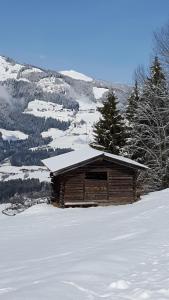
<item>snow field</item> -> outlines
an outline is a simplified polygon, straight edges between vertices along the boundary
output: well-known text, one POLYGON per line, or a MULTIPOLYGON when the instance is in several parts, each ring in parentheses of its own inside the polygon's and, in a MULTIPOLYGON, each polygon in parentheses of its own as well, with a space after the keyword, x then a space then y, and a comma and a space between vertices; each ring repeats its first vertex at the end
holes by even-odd
POLYGON ((20 71, 23 66, 20 64, 14 64, 7 62, 3 56, 0 56, 0 81, 6 80, 10 78, 13 79, 11 78, 17 79, 18 72, 20 71))
POLYGON ((66 71, 60 71, 59 73, 72 78, 78 80, 82 80, 88 82, 94 81, 93 80, 92 78, 85 75, 79 72, 72 70, 66 70, 68 71, 64 70, 66 71))
POLYGON ((67 148, 78 149, 89 143, 93 139, 92 129, 93 123, 99 119, 100 114, 97 110, 96 103, 86 103, 84 98, 79 101, 81 109, 75 114, 72 110, 67 109, 63 109, 62 105, 59 105, 52 102, 47 102, 36 99, 33 101, 29 102, 28 106, 24 113, 30 114, 41 117, 58 119, 64 121, 70 120, 71 124, 68 130, 64 131, 53 128, 50 128, 48 131, 42 132, 42 137, 51 137, 53 141, 48 145, 54 149, 57 148, 67 148))
POLYGON ((95 99, 100 99, 106 91, 107 93, 108 91, 108 89, 107 88, 103 88, 93 87, 93 91, 95 99))
POLYGON ((24 180, 29 179, 36 178, 34 179, 39 179, 40 181, 44 181, 49 182, 50 180, 49 176, 49 172, 45 167, 41 166, 20 166, 22 167, 16 166, 12 166, 8 164, 2 164, 4 165, 0 165, 0 181, 4 181, 20 179, 24 180))
POLYGON ((60 78, 56 78, 53 76, 45 78, 44 78, 40 80, 39 79, 38 86, 40 86, 43 90, 44 91, 50 92, 52 93, 56 92, 61 93, 63 93, 70 89, 70 86, 60 78))
POLYGON ((49 143, 49 146, 55 149, 56 148, 68 148, 77 149, 82 148, 82 147, 87 145, 93 138, 92 127, 93 122, 97 119, 99 114, 97 112, 90 114, 92 113, 84 112, 79 112, 76 116, 72 122, 70 126, 66 131, 62 131, 54 128, 50 128, 48 131, 42 132, 42 137, 51 137, 53 141, 49 143), (81 123, 82 119, 84 123, 81 123))
POLYGON ((36 299, 90 300, 102 299, 111 300, 121 300, 125 299, 138 300, 148 299, 155 300, 169 300, 169 196, 169 189, 144 196, 143 200, 131 205, 90 208, 64 209, 58 209, 44 204, 35 206, 14 217, 0 216, 0 226, 1 230, 0 241, 0 297, 4 300, 36 299))
MULTIPOLYGON (((18 80, 18 75, 21 70, 24 66, 24 65, 9 61, 6 61, 5 57, 1 56, 0 57, 0 81, 3 81, 9 79, 9 78, 18 80)), ((23 76, 33 72, 41 72, 43 71, 38 68, 32 67, 22 71, 22 76, 23 76)), ((26 80, 23 78, 21 78, 21 80, 26 80)))
POLYGON ((31 114, 38 117, 41 117, 57 119, 62 121, 66 121, 71 120, 73 116, 73 112, 72 111, 67 109, 63 109, 62 105, 59 105, 52 102, 47 102, 36 99, 33 101, 29 102, 27 109, 24 112, 24 113, 31 114))
POLYGON ((28 138, 28 135, 27 135, 20 131, 13 131, 7 130, 0 128, 0 132, 2 133, 2 139, 4 140, 11 141, 20 140, 24 140, 28 138))
POLYGON ((40 72, 41 74, 42 70, 40 69, 35 67, 32 67, 28 68, 23 71, 22 70, 22 75, 27 75, 34 72, 40 72))

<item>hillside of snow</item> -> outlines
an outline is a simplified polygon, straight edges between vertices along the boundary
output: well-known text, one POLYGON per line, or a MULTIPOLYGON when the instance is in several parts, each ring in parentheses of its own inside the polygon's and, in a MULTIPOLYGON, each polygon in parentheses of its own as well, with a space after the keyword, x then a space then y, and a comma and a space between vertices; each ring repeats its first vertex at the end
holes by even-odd
POLYGON ((76 71, 72 70, 67 70, 69 71, 60 71, 60 73, 66 76, 73 78, 73 79, 86 81, 89 82, 94 80, 92 78, 85 75, 76 71))
MULTIPOLYGON (((78 149, 93 141, 93 124, 99 119, 100 115, 97 109, 105 98, 109 90, 113 88, 119 100, 119 107, 123 110, 126 100, 126 96, 129 91, 129 87, 121 84, 115 84, 97 80, 73 70, 56 72, 52 70, 47 70, 30 65, 25 64, 21 64, 5 56, 0 56, 0 147, 0 151, 4 153, 3 158, 0 162, 0 175, 1 181, 4 177, 12 179, 13 170, 9 176, 4 174, 4 162, 10 169, 10 163, 8 159, 13 154, 14 144, 10 150, 10 145, 3 143, 3 141, 23 142, 16 149, 22 152, 22 146, 24 143, 24 151, 27 150, 55 149, 59 148, 63 149, 67 148, 78 149), (48 138, 49 142, 44 144, 43 139, 48 138)), ((22 169, 17 167, 13 177, 15 180, 16 174, 20 174, 23 179, 22 169)), ((35 172, 30 172, 30 179, 34 173, 37 179, 35 172)), ((21 153, 20 158, 25 155, 21 153)))
MULTIPOLYGON (((83 110, 89 117, 85 119, 86 124, 91 127, 92 124, 87 123, 93 113, 95 116, 97 108, 105 97, 110 88, 113 88, 119 99, 122 108, 127 94, 130 87, 119 84, 114 84, 102 81, 95 80, 81 73, 72 70, 68 71, 62 71, 58 72, 44 69, 24 64, 20 64, 9 58, 0 55, 0 128, 8 130, 16 130, 17 124, 16 125, 16 119, 13 119, 13 114, 16 114, 16 110, 24 114, 28 114, 37 118, 52 118, 60 121, 69 121, 75 123, 77 119, 79 120, 79 114, 83 110)), ((97 120, 94 116, 93 120, 97 120)), ((86 131, 82 133, 86 135, 86 131)), ((18 117, 17 122, 19 122, 18 117)))
POLYGON ((50 182, 50 179, 49 172, 45 167, 41 166, 20 166, 22 167, 16 166, 12 166, 9 164, 5 163, 0 165, 0 181, 4 181, 20 179, 24 180, 29 179, 33 179, 31 178, 37 179, 41 182, 45 181, 46 182, 50 182))
POLYGON ((13 131, 7 130, 0 128, 0 132, 2 133, 2 139, 5 140, 11 141, 11 140, 15 141, 16 140, 23 140, 28 138, 28 135, 25 134, 19 131, 15 131, 15 130, 13 131))
MULTIPOLYGON (((141 201, 130 205, 89 208, 59 209, 45 205, 37 205, 14 217, 10 217, 0 214, 0 226, 1 230, 0 239, 0 298, 4 300, 39 300, 53 300, 57 299, 70 300, 97 300, 101 299, 112 300, 143 300, 147 299, 154 300, 169 300, 169 189, 144 196, 141 201)), ((1 205, 2 210, 5 205, 1 205)))

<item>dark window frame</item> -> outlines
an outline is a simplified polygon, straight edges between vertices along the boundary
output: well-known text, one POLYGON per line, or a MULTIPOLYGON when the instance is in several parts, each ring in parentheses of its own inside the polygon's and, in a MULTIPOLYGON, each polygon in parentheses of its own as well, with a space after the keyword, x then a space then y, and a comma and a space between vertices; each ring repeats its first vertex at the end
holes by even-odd
POLYGON ((108 175, 106 171, 96 172, 92 172, 93 171, 89 172, 86 172, 85 175, 85 179, 90 180, 96 180, 103 181, 107 181, 108 175))

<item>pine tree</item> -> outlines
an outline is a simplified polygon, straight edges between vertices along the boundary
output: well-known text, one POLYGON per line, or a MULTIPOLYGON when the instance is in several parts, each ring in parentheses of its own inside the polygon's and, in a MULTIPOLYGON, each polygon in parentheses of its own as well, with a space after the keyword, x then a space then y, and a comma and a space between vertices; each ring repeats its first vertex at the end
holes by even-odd
POLYGON ((126 125, 127 131, 127 137, 126 144, 123 151, 123 154, 129 157, 135 158, 137 157, 133 157, 133 147, 135 147, 134 143, 135 137, 134 139, 135 131, 133 128, 134 127, 137 120, 137 110, 140 98, 139 95, 140 94, 138 86, 137 79, 133 88, 131 91, 127 100, 127 104, 125 114, 126 125))
POLYGON ((99 148, 114 154, 120 154, 125 144, 126 136, 126 126, 125 126, 123 118, 117 107, 118 102, 116 96, 115 96, 113 91, 108 94, 107 99, 103 102, 103 106, 98 108, 98 112, 99 111, 101 115, 100 119, 94 126, 94 145, 97 145, 96 148, 99 148))
POLYGON ((139 98, 138 105, 136 109, 132 128, 130 146, 130 153, 133 159, 136 159, 150 167, 150 169, 147 175, 146 180, 150 189, 159 189, 169 186, 169 94, 164 72, 157 57, 156 56, 150 69, 150 76, 146 79, 143 87, 141 96, 139 98))
POLYGON ((133 90, 132 89, 131 93, 128 98, 126 112, 126 119, 128 120, 129 124, 129 126, 131 126, 134 118, 135 117, 135 113, 138 105, 139 97, 139 92, 137 80, 136 79, 135 84, 133 90))

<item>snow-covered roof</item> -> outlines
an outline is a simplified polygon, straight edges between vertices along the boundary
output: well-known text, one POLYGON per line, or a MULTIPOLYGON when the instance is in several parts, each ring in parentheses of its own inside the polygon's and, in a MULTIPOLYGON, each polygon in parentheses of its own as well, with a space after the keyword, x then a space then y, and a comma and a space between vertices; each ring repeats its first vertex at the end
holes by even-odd
POLYGON ((96 159, 101 156, 103 156, 106 158, 110 158, 118 163, 124 164, 128 165, 132 167, 145 168, 143 169, 149 168, 144 165, 130 159, 120 156, 101 151, 97 150, 94 149, 88 146, 89 147, 85 147, 82 149, 73 151, 57 156, 42 160, 43 164, 52 172, 59 173, 61 173, 65 171, 74 166, 80 166, 78 165, 89 160, 96 159))

